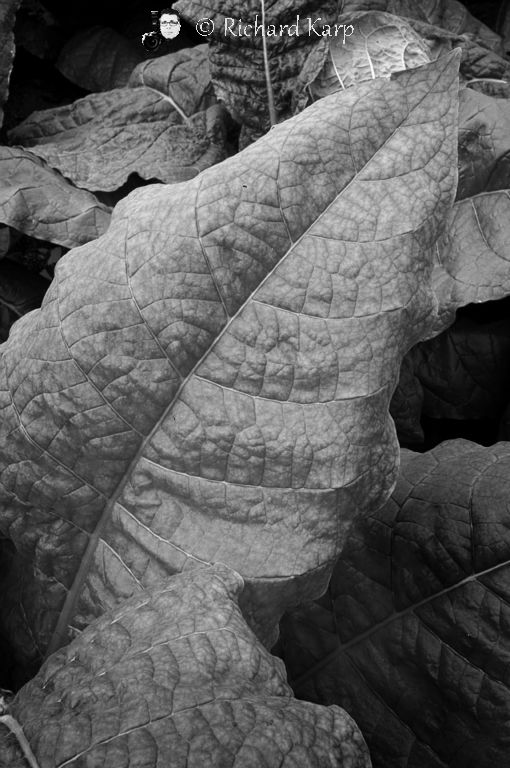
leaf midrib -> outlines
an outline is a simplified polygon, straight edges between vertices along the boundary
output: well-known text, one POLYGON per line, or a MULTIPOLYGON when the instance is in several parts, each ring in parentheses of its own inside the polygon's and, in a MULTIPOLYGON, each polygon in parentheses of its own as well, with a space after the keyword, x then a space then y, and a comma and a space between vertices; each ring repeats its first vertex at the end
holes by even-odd
POLYGON ((393 623, 417 611, 422 607, 472 582, 479 582, 484 589, 488 589, 480 579, 487 575, 510 565, 510 559, 479 572, 474 573, 454 584, 448 586, 443 589, 400 611, 395 611, 384 619, 363 632, 355 636, 345 643, 340 643, 337 647, 300 676, 288 681, 293 689, 297 689, 336 659, 351 648, 362 643, 371 636, 393 623))

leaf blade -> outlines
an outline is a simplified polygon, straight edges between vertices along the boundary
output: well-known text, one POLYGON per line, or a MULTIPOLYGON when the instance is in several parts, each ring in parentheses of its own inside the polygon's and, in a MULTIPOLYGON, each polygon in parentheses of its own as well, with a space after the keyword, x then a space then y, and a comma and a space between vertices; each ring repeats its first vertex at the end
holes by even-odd
POLYGON ((369 768, 370 760, 361 736, 350 716, 338 708, 325 708, 293 700, 282 663, 264 649, 245 624, 236 601, 243 584, 239 575, 220 565, 175 576, 159 587, 123 604, 119 611, 99 619, 65 650, 50 658, 35 678, 18 693, 10 709, 23 725, 42 768, 74 766, 90 761, 120 768, 127 755, 149 767, 163 761, 169 765, 245 766, 252 765, 278 766, 284 758, 297 766, 321 765, 342 768, 369 768))
POLYGON ((430 286, 431 248, 454 197, 456 140, 448 126, 456 121, 456 55, 425 68, 402 73, 398 79, 327 97, 290 122, 275 127, 261 143, 179 187, 152 186, 134 192, 117 205, 109 231, 86 252, 72 252, 61 259, 41 312, 16 324, 4 352, 3 387, 10 455, 4 457, 4 528, 31 560, 30 517, 35 514, 52 540, 56 526, 63 526, 58 558, 30 589, 44 602, 51 598, 53 608, 34 618, 42 645, 46 645, 60 613, 52 647, 60 643, 69 621, 84 623, 119 600, 173 572, 218 559, 238 565, 246 581, 243 611, 268 643, 274 635, 275 620, 285 606, 321 591, 351 518, 391 492, 399 451, 387 409, 403 352, 427 331, 437 305, 430 286), (49 340, 59 366, 47 366, 51 384, 34 397, 28 382, 38 368, 34 359, 49 340), (352 111, 363 139, 353 146, 344 142, 352 111), (417 156, 410 148, 423 120, 430 131, 417 156), (367 104, 373 109, 376 135, 366 122, 367 104), (154 231, 154 220, 168 223, 154 231))
MULTIPOLYGON (((297 612, 291 631, 301 636, 300 655, 305 647, 310 667, 296 682, 296 694, 327 703, 348 701, 367 740, 375 766, 489 766, 505 760, 508 740, 508 642, 505 631, 498 631, 498 621, 506 622, 509 561, 509 541, 504 511, 507 503, 508 444, 500 443, 488 449, 464 440, 447 441, 424 455, 403 451, 401 476, 391 500, 370 520, 360 522, 337 566, 329 599, 337 617, 334 633, 322 632, 314 641, 314 616, 326 627, 320 613, 329 611, 326 602, 297 612), (305 633, 300 631, 300 621, 306 622, 305 633)), ((299 669, 299 662, 288 633, 289 663, 299 669)))

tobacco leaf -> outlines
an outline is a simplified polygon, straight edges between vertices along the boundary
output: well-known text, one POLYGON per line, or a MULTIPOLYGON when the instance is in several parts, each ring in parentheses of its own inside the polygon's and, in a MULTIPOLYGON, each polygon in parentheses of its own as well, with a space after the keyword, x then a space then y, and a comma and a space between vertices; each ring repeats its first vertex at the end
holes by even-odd
POLYGON ((510 100, 494 97, 474 90, 470 87, 461 89, 459 97, 459 144, 458 148, 459 178, 457 193, 457 201, 484 191, 490 191, 510 187, 509 159, 510 155, 510 100))
POLYGON ((248 628, 236 603, 243 580, 227 567, 218 565, 171 577, 161 585, 123 603, 119 609, 98 619, 65 649, 53 655, 34 678, 17 695, 8 712, 21 723, 40 768, 76 768, 87 765, 121 768, 127 764, 152 768, 159 766, 210 768, 277 768, 285 763, 300 768, 370 768, 370 758, 358 728, 346 712, 337 707, 327 707, 295 700, 287 682, 282 661, 268 653, 248 628))
POLYGON ((454 0, 428 0, 424 3, 416 3, 411 0, 348 0, 343 5, 339 21, 344 22, 354 19, 361 13, 367 11, 384 11, 404 18, 428 46, 431 58, 434 59, 459 46, 462 51, 460 74, 467 79, 478 78, 501 78, 510 76, 510 63, 504 57, 504 49, 501 37, 469 13, 464 5, 454 0))
POLYGON ((448 216, 447 227, 436 243, 436 263, 434 268, 433 283, 439 305, 438 318, 447 325, 452 323, 454 310, 469 303, 476 303, 500 299, 510 294, 510 274, 508 268, 508 255, 510 251, 510 190, 498 190, 491 192, 484 192, 456 202, 448 216), (450 318, 450 323, 445 319, 447 314, 450 318))
POLYGON ((488 449, 464 440, 446 441, 428 453, 418 454, 403 450, 400 478, 389 502, 378 512, 354 526, 334 571, 328 592, 319 602, 297 609, 282 622, 284 657, 296 696, 346 707, 356 720, 369 746, 374 768, 492 768, 505 765, 510 741, 510 643, 507 629, 510 618, 510 531, 507 512, 510 499, 510 445, 502 442, 488 449))
POLYGON ((133 172, 145 180, 159 180, 166 183, 175 183, 192 178, 205 168, 225 158, 223 112, 218 104, 189 118, 179 112, 171 99, 147 87, 117 89, 87 96, 69 105, 34 113, 9 133, 9 142, 23 144, 79 187, 93 191, 112 191, 120 188, 133 172))
POLYGON ((214 23, 214 30, 208 38, 210 72, 216 96, 225 103, 232 116, 242 124, 241 146, 245 146, 266 132, 270 126, 269 100, 264 51, 264 44, 267 52, 267 64, 277 120, 284 120, 293 114, 292 102, 298 97, 302 85, 299 76, 307 59, 322 39, 317 33, 310 32, 308 19, 320 18, 319 32, 323 24, 335 22, 338 3, 334 0, 300 0, 296 3, 289 0, 276 0, 261 3, 256 0, 244 0, 240 3, 228 0, 212 3, 193 0, 179 0, 173 7, 194 27, 200 19, 207 17, 214 23), (262 36, 261 24, 274 24, 276 35, 262 36), (239 22, 253 24, 253 29, 239 33, 239 22), (279 34, 280 25, 288 25, 283 34, 279 34), (290 29, 300 17, 296 30, 290 29))
POLYGON ((204 44, 189 48, 185 48, 172 53, 142 62, 135 67, 127 83, 129 87, 146 86, 171 97, 174 101, 186 115, 190 116, 213 105, 216 100, 212 86, 207 52, 208 46, 204 44))
POLYGON ((464 5, 456 0, 427 0, 417 3, 412 0, 344 0, 342 7, 342 14, 346 16, 353 16, 365 11, 383 11, 427 24, 439 27, 456 35, 468 35, 473 42, 493 51, 497 54, 503 55, 502 37, 495 32, 471 14, 464 5))
POLYGON ((21 147, 0 147, 0 221, 23 233, 67 247, 75 247, 98 237, 107 229, 110 219, 110 209, 98 201, 94 195, 73 185, 58 172, 51 168, 39 157, 21 147))
POLYGON ((61 50, 55 66, 68 80, 89 91, 106 91, 125 86, 135 68, 145 58, 143 46, 138 46, 114 30, 108 27, 94 26, 80 31, 68 40, 61 50))
POLYGON ((501 99, 510 99, 510 83, 505 80, 500 80, 488 78, 475 78, 465 84, 471 89, 482 93, 488 96, 501 99))
POLYGON ((390 403, 390 413, 394 421, 397 434, 401 445, 410 446, 424 443, 424 434, 421 424, 421 420, 423 404, 423 387, 415 374, 417 349, 420 345, 418 344, 407 353, 402 362, 399 375, 399 380, 390 403))
POLYGON ((456 174, 457 54, 443 60, 322 99, 294 118, 274 127, 261 141, 183 185, 150 185, 131 193, 115 207, 109 229, 102 237, 62 257, 41 309, 18 320, 1 352, 1 530, 17 549, 4 584, 3 621, 21 657, 34 658, 68 640, 68 626, 81 627, 123 599, 173 573, 220 560, 241 573, 246 583, 241 605, 250 624, 266 643, 274 641, 276 621, 286 607, 322 593, 352 518, 382 503, 394 487, 399 451, 388 407, 404 353, 436 325, 437 300, 431 289, 434 245, 454 198, 456 174))
POLYGON ((298 89, 294 102, 296 112, 308 103, 336 91, 376 77, 389 77, 392 72, 416 67, 432 61, 427 44, 411 27, 406 20, 392 14, 381 12, 368 12, 349 19, 354 31, 344 39, 343 33, 326 38, 322 44, 325 49, 323 66, 318 73, 315 57, 309 57, 299 76, 299 81, 304 83, 304 87, 298 89))

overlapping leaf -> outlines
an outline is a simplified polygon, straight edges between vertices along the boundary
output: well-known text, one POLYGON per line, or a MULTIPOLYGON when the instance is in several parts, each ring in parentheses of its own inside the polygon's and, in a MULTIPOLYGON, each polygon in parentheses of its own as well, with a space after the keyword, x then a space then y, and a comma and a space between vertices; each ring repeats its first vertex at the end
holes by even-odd
POLYGON ((412 0, 344 0, 341 13, 351 16, 367 11, 383 11, 400 16, 443 28, 457 35, 469 35, 472 41, 480 44, 501 54, 503 53, 501 37, 471 14, 464 5, 456 0, 427 0, 417 3, 412 0))
POLYGON ((69 105, 35 113, 9 133, 10 142, 20 144, 39 156, 79 187, 93 191, 101 190, 108 191, 117 190, 133 172, 146 180, 157 179, 167 183, 174 183, 192 178, 205 168, 223 159, 226 155, 224 144, 223 115, 221 108, 217 105, 188 119, 177 110, 173 100, 147 87, 116 89, 102 93, 92 94, 69 105))
POLYGON ((343 36, 335 36, 328 40, 329 57, 325 67, 311 87, 313 98, 320 98, 338 87, 348 87, 353 84, 378 77, 389 77, 391 72, 420 66, 430 61, 427 45, 402 18, 388 13, 376 12, 363 14, 357 17, 352 25, 355 30, 344 42, 343 36))
POLYGON ((423 39, 428 45, 432 60, 455 47, 460 47, 462 51, 460 73, 468 79, 485 77, 500 78, 510 75, 510 64, 503 54, 502 38, 469 13, 464 5, 454 0, 429 0, 423 3, 417 3, 412 0, 347 0, 342 6, 342 14, 339 20, 343 22, 356 19, 359 14, 368 11, 384 11, 404 18, 423 39))
POLYGON ((217 97, 225 103, 230 112, 244 126, 241 141, 243 145, 266 132, 270 126, 269 102, 272 93, 277 120, 283 120, 292 114, 291 102, 299 96, 298 90, 304 86, 299 77, 303 65, 321 39, 316 33, 309 34, 309 20, 320 19, 319 33, 325 23, 335 23, 338 3, 334 0, 301 0, 297 3, 290 0, 273 0, 261 3, 257 0, 245 0, 241 3, 228 0, 212 3, 199 0, 179 0, 173 7, 194 27, 203 17, 213 21, 214 29, 208 38, 211 75, 217 97), (294 26, 299 16, 302 25, 288 33, 263 36, 260 25, 275 24, 275 32, 281 25, 294 26), (267 75, 269 77, 271 94, 268 93, 267 75), (247 22, 253 26, 249 29, 244 27, 247 22), (243 32, 239 34, 239 21, 243 32), (265 60, 267 52, 267 74, 265 60))
POLYGON ((172 573, 219 559, 240 572, 247 581, 242 608, 261 638, 272 641, 276 620, 285 607, 322 591, 353 516, 379 504, 391 491, 397 470, 398 446, 387 410, 403 354, 435 324, 436 300, 430 288, 433 246, 453 200, 456 179, 457 57, 453 55, 434 64, 324 98, 296 117, 274 128, 259 143, 183 185, 153 185, 132 193, 116 206, 108 232, 101 238, 63 256, 41 309, 16 322, 1 357, 1 528, 18 550, 6 585, 3 621, 28 657, 65 640, 69 623, 82 625, 118 601, 172 573))
MULTIPOLYGON (((156 588, 126 602, 114 613, 100 618, 64 650, 50 657, 37 676, 18 693, 9 711, 21 724, 40 768, 76 768, 87 765, 121 768, 126 765, 154 768, 161 765, 177 768, 277 768, 285 763, 299 768, 370 768, 370 760, 360 732, 347 713, 337 707, 325 707, 295 700, 286 681, 283 662, 268 653, 248 628, 235 601, 242 588, 242 578, 222 565, 175 576, 156 588)), ((0 724, 0 739, 6 735, 0 724)))
POLYGON ((298 88, 293 101, 295 111, 298 111, 308 103, 336 91, 376 77, 389 77, 392 72, 419 66, 431 61, 429 46, 411 27, 405 19, 385 12, 368 12, 349 19, 350 23, 343 26, 351 33, 346 37, 340 28, 340 34, 327 37, 317 45, 317 50, 309 56, 299 76, 299 81, 304 87, 298 88), (322 68, 317 65, 318 57, 322 57, 322 68))
POLYGON ((347 706, 367 739, 374 768, 492 768, 506 765, 510 740, 510 682, 508 662, 510 655, 510 529, 508 512, 510 504, 510 445, 502 442, 489 449, 461 440, 445 442, 426 455, 403 451, 401 475, 392 497, 382 510, 354 527, 334 572, 328 594, 316 604, 298 610, 283 623, 285 656, 296 694, 310 700, 347 706))
POLYGON ((510 188, 510 100, 490 96, 469 88, 461 88, 459 106, 459 181, 456 199, 461 200, 481 192, 510 188))
POLYGON ((510 256, 510 190, 499 190, 492 192, 487 192, 456 202, 448 217, 448 227, 437 243, 437 258, 433 278, 434 287, 439 303, 439 317, 443 319, 448 313, 453 321, 453 310, 469 303, 500 299, 510 294, 510 271, 508 267, 510 256))
POLYGON ((208 47, 204 44, 184 49, 140 63, 132 72, 128 82, 129 87, 146 86, 171 97, 174 101, 187 116, 191 116, 197 112, 206 109, 216 101, 212 87, 207 51, 208 47))
POLYGON ((0 221, 28 235, 68 247, 73 247, 97 238, 107 229, 110 219, 110 209, 98 201, 94 195, 73 185, 58 172, 49 167, 42 159, 21 147, 0 147, 0 221))

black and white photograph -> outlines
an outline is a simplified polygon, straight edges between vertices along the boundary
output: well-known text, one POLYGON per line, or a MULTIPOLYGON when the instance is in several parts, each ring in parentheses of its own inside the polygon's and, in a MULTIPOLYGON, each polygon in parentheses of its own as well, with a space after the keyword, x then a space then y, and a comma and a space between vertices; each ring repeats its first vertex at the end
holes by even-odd
POLYGON ((136 0, 0 0, 0 768, 510 768, 510 0, 183 0, 149 3, 136 0))

